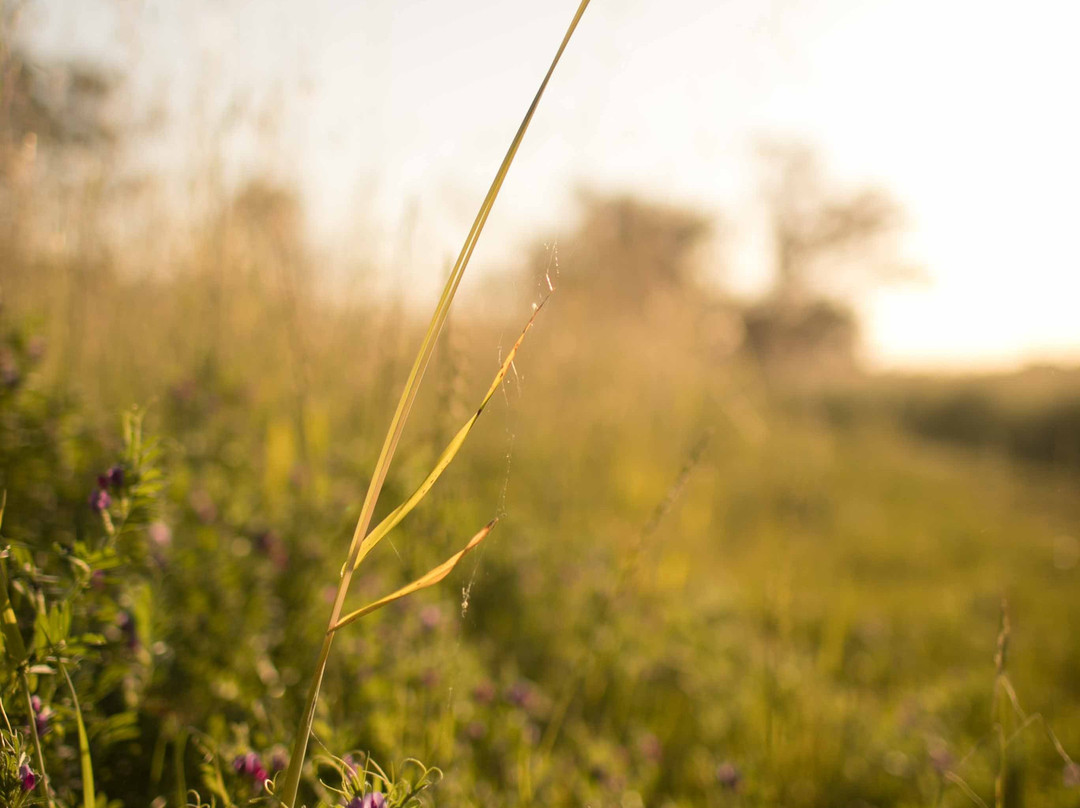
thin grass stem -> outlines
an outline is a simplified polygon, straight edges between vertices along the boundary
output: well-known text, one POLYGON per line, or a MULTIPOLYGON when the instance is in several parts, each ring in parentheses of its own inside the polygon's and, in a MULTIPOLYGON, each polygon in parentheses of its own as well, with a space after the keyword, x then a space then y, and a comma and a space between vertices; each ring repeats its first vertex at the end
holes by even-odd
POLYGON ((308 689, 304 709, 301 715, 283 787, 278 799, 288 808, 295 808, 304 761, 322 682, 333 642, 333 629, 339 621, 363 540, 366 535, 391 462, 420 384, 464 273, 492 208, 544 92, 590 0, 582 0, 487 192, 443 291, 412 368, 390 425, 370 482, 351 542, 347 560, 344 566, 328 624, 308 689))

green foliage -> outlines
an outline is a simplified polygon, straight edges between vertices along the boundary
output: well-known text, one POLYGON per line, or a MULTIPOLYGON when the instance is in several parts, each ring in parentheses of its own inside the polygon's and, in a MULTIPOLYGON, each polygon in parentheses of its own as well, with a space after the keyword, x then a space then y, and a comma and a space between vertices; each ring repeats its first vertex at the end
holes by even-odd
MULTIPOLYGON (((428 330, 397 316, 389 324, 328 304, 321 308, 220 269, 231 250, 227 216, 213 225, 191 274, 141 284, 99 265, 70 307, 84 326, 52 355, 20 325, 0 345, 0 484, 8 493, 0 560, 4 653, 0 666, 0 805, 264 806, 285 793, 288 762, 306 805, 333 808, 380 793, 390 806, 788 806, 1075 806, 1080 774, 1068 753, 1080 747, 1080 651, 1071 628, 1080 620, 1080 511, 1067 461, 1034 471, 988 435, 1002 417, 971 401, 926 412, 886 406, 867 419, 849 398, 827 411, 775 400, 732 352, 688 271, 700 221, 623 199, 591 222, 608 257, 571 307, 555 299, 531 337, 534 356, 492 355, 502 324, 475 317, 455 321, 457 346, 435 343, 508 161, 483 206, 428 330), (336 638, 314 699, 304 689, 329 630, 336 638), (1013 647, 993 648, 1002 594, 1009 595, 1013 647), (985 453, 946 452, 920 438, 959 435, 985 453), (372 437, 395 405, 387 394, 410 378, 385 444, 372 437), (435 402, 416 392, 427 363, 446 393, 435 402), (500 532, 465 545, 460 540, 495 516, 500 532), (115 414, 133 399, 150 404, 117 427, 115 414), (415 337, 424 346, 417 361, 394 347, 415 337), (295 314, 296 341, 279 328, 280 312, 295 314), (453 403, 482 406, 462 427, 453 403), (309 745, 311 756, 290 758, 285 744, 309 745), (374 479, 366 504, 357 505, 360 482, 374 479), (409 449, 390 467, 399 438, 409 449)), ((1069 448, 1070 399, 1051 396, 1045 423, 1035 410, 1008 410, 1016 440, 1069 448)), ((799 231, 801 252, 841 241, 852 216, 831 208, 799 231)), ((260 215, 295 214, 287 200, 253 187, 240 195, 245 234, 258 230, 260 215)), ((69 327, 31 262, 18 288, 33 293, 50 334, 69 327)), ((284 241, 261 244, 249 264, 299 248, 292 223, 284 241)), ((586 272, 591 230, 567 250, 586 272)), ((855 221, 855 235, 876 228, 877 214, 855 221)), ((85 269, 50 266, 50 280, 85 269)))

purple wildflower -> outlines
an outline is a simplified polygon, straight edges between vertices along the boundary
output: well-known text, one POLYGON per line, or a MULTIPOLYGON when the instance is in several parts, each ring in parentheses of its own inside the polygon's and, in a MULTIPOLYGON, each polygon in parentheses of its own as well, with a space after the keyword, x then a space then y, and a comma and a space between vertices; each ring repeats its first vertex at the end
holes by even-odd
POLYGON ((39 737, 45 736, 50 730, 50 723, 52 716, 52 709, 45 708, 35 716, 35 726, 39 737))
POLYGON ((1080 788, 1080 764, 1069 760, 1064 769, 1063 776, 1064 785, 1069 788, 1080 788))
POLYGON ((239 774, 249 777, 253 781, 257 788, 261 789, 269 778, 269 775, 263 766, 259 757, 255 752, 249 752, 245 754, 236 756, 233 761, 233 769, 239 774))
POLYGON ((430 605, 423 608, 420 612, 419 616, 420 622, 423 628, 428 631, 432 631, 437 628, 442 622, 442 611, 437 605, 430 605))
POLYGON ((6 387, 13 388, 19 385, 21 378, 19 370, 14 357, 10 351, 5 350, 0 357, 0 379, 6 387))
POLYGON ((474 700, 479 703, 485 705, 491 704, 495 696, 495 686, 489 681, 485 680, 474 687, 472 694, 474 700))
POLYGON ((663 756, 662 744, 657 736, 652 733, 646 733, 640 740, 639 746, 642 756, 648 761, 654 763, 659 763, 663 756))
POLYGON ((23 792, 30 792, 35 788, 36 782, 36 776, 27 764, 22 764, 19 769, 19 776, 23 792))
POLYGON ((284 572, 288 567, 289 556, 284 543, 277 533, 271 530, 258 532, 254 537, 254 545, 258 552, 269 559, 279 571, 284 572))
POLYGON ((108 486, 114 489, 120 489, 124 486, 125 474, 123 467, 119 465, 114 465, 109 470, 106 475, 108 486))
POLYGON ((172 534, 168 525, 160 521, 155 521, 149 525, 148 529, 149 537, 154 544, 160 547, 166 547, 171 544, 172 534))
POLYGON ((512 704, 523 709, 528 709, 534 698, 533 690, 530 684, 523 680, 519 680, 508 689, 506 693, 506 699, 512 704))
POLYGON ((92 509, 99 513, 107 510, 110 506, 112 501, 110 496, 107 491, 99 488, 90 495, 89 502, 92 509))
POLYGON ((742 781, 742 775, 736 766, 729 761, 725 761, 718 766, 716 772, 716 777, 718 782, 724 789, 732 791, 739 791, 742 781))
POLYGON ((218 510, 209 494, 203 490, 199 489, 192 492, 189 497, 189 502, 198 519, 204 523, 209 523, 214 521, 218 515, 218 510))
POLYGON ((98 488, 102 493, 110 489, 118 490, 123 487, 125 477, 123 468, 119 465, 115 465, 106 471, 98 475, 96 480, 98 488))
POLYGON ((50 721, 54 712, 49 707, 45 706, 37 695, 31 697, 31 705, 34 715, 35 728, 39 737, 42 737, 48 733, 50 729, 50 721))
POLYGON ((244 763, 243 768, 244 773, 254 777, 257 771, 262 768, 260 759, 256 753, 252 751, 247 753, 243 759, 244 763))
POLYGON ((386 798, 382 793, 376 792, 370 792, 362 797, 359 795, 354 796, 348 803, 346 803, 344 808, 385 808, 386 804, 386 798))
POLYGON ((30 339, 27 348, 27 354, 32 361, 37 362, 43 358, 46 352, 47 344, 45 338, 39 335, 36 335, 30 339))
POLYGON ((935 745, 929 751, 929 758, 932 765, 935 770, 939 775, 943 775, 950 770, 954 763, 953 757, 947 748, 943 745, 935 745))
POLYGON ((288 765, 288 755, 285 749, 280 746, 276 746, 271 750, 270 761, 271 771, 277 772, 286 769, 288 765))
POLYGON ((139 646, 139 641, 135 621, 133 615, 127 611, 120 611, 117 616, 116 621, 116 625, 120 630, 125 639, 130 650, 136 650, 139 646))
POLYGON ((473 741, 480 741, 487 735, 487 727, 482 721, 472 721, 467 725, 466 732, 467 736, 473 741))

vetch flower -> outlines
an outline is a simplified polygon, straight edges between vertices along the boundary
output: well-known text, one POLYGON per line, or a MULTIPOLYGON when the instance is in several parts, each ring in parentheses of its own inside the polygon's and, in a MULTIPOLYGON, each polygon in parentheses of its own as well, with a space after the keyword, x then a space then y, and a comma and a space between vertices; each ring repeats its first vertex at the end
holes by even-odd
POLYGON ((33 710, 35 726, 38 736, 42 737, 48 733, 50 728, 50 722, 53 712, 49 707, 45 706, 37 695, 31 697, 31 705, 33 710))
POLYGON ((943 745, 935 745, 929 751, 929 758, 932 765, 935 770, 939 775, 943 775, 948 772, 954 763, 953 757, 947 748, 943 745))
POLYGON ((108 492, 102 489, 98 489, 92 493, 89 499, 89 503, 92 509, 99 513, 107 510, 110 506, 112 501, 108 492))
POLYGON ((350 752, 341 759, 350 777, 357 777, 358 763, 355 758, 350 752))
POLYGON ((382 793, 376 792, 370 792, 362 796, 358 795, 354 796, 349 802, 345 804, 345 808, 385 808, 386 804, 386 798, 382 793))
POLYGON ((119 489, 123 487, 125 479, 125 473, 123 467, 119 465, 113 465, 106 474, 107 485, 115 489, 119 489))
POLYGON ((270 759, 270 763, 271 771, 277 772, 286 769, 288 765, 288 755, 286 750, 280 746, 275 746, 271 752, 270 759))
POLYGON ((466 732, 467 736, 473 741, 480 741, 487 735, 487 727, 482 721, 472 721, 467 725, 466 732))
POLYGON ((245 754, 237 756, 233 762, 233 767, 236 772, 251 778, 255 785, 261 789, 269 778, 268 774, 263 766, 259 756, 254 752, 249 752, 245 754))
POLYGON ((491 704, 494 699, 496 691, 494 685, 489 681, 485 680, 474 687, 472 694, 474 700, 481 704, 486 705, 491 704))
POLYGON ((45 708, 35 716, 35 724, 38 736, 43 738, 50 730, 50 722, 52 715, 52 709, 45 708))
POLYGON ((45 356, 47 345, 45 338, 39 335, 35 335, 30 340, 27 347, 27 354, 30 359, 35 362, 39 362, 45 356))
POLYGON ((432 631, 440 626, 442 622, 442 612, 438 606, 434 605, 428 605, 421 610, 419 616, 420 622, 423 628, 428 631, 432 631))
POLYGON ((289 558, 287 549, 284 543, 277 533, 272 530, 265 530, 254 535, 253 542, 255 549, 262 555, 267 558, 282 572, 288 569, 289 558))
POLYGON ((1064 785, 1069 788, 1080 788, 1080 764, 1069 760, 1064 769, 1063 776, 1064 785))
POLYGON ((148 530, 149 537, 154 544, 159 547, 166 547, 171 544, 172 534, 168 525, 160 521, 155 521, 149 525, 148 530))
POLYGON ((530 684, 524 680, 520 680, 514 684, 507 690, 506 697, 507 701, 516 706, 523 709, 528 709, 534 698, 533 690, 530 684))
POLYGON ((139 646, 139 641, 137 629, 133 615, 127 611, 120 611, 116 619, 116 624, 126 641, 127 646, 131 650, 137 650, 139 646))
POLYGON ((252 778, 258 788, 262 789, 269 777, 266 771, 260 765, 252 775, 252 778))
POLYGON ((660 762, 663 756, 662 744, 657 736, 652 733, 647 733, 641 738, 639 746, 642 756, 648 761, 654 763, 660 762))
POLYGON ((740 772, 736 766, 729 761, 725 761, 718 766, 716 772, 716 777, 719 784, 725 789, 732 791, 738 791, 742 782, 742 777, 740 772))
POLYGON ((27 764, 22 764, 19 769, 19 775, 21 787, 24 792, 30 792, 35 788, 36 782, 36 776, 27 764))

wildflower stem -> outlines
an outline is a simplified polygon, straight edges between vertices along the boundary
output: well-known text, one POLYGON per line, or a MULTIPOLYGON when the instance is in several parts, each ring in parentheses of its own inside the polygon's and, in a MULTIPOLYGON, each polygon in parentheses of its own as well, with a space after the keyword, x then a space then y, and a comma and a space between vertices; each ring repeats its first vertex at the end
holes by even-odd
POLYGON ((13 730, 5 708, 3 704, 2 698, 0 698, 0 716, 2 716, 5 726, 9 734, 13 734, 13 730))
POLYGON ((31 735, 43 786, 46 803, 49 808, 55 808, 50 782, 46 771, 43 752, 37 728, 30 689, 25 667, 19 670, 20 679, 25 697, 31 735))

